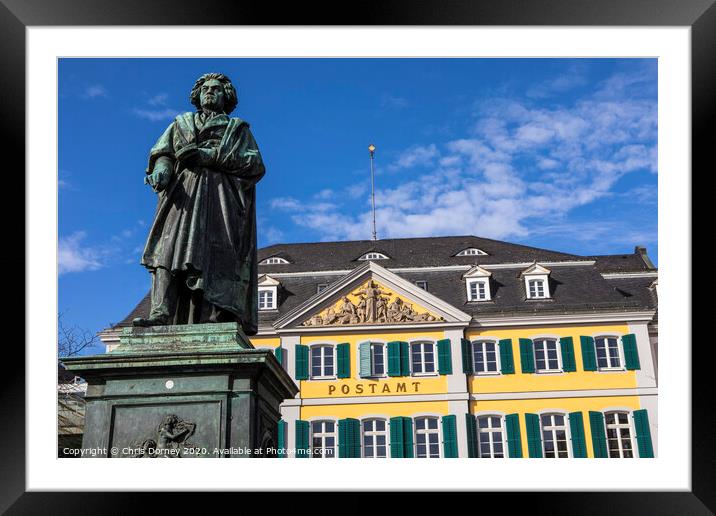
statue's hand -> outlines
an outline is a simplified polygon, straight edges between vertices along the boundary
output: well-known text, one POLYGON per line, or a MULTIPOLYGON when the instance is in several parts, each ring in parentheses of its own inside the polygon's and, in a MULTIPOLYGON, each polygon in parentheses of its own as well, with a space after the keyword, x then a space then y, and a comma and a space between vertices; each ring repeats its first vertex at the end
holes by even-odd
POLYGON ((170 177, 169 171, 160 169, 155 169, 152 173, 145 178, 145 182, 151 186, 155 192, 160 192, 165 189, 169 181, 170 177))

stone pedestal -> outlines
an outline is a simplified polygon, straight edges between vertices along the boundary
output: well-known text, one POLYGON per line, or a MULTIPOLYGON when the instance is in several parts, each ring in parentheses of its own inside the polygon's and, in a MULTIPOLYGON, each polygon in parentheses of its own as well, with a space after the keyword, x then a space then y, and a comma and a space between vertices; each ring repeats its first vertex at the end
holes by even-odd
POLYGON ((279 405, 284 399, 294 397, 298 389, 270 350, 255 350, 236 322, 139 328, 125 328, 117 348, 108 354, 70 358, 64 361, 66 368, 88 381, 85 427, 83 441, 84 456, 113 457, 241 457, 273 456, 278 442, 277 423, 280 418, 279 405))

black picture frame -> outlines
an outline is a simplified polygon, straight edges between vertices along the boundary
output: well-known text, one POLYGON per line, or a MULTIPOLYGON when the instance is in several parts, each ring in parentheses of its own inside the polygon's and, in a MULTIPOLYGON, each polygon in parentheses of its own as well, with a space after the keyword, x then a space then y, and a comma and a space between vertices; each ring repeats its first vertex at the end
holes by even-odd
MULTIPOLYGON (((6 169, 5 186, 13 192, 25 192, 24 177, 17 171, 24 170, 25 99, 25 29, 29 26, 206 25, 416 25, 690 26, 692 41, 692 170, 707 169, 707 157, 714 143, 709 130, 716 119, 716 0, 586 0, 414 1, 404 0, 343 4, 338 2, 277 4, 269 2, 214 1, 208 9, 206 3, 171 0, 125 0, 121 3, 108 0, 0 0, 0 67, 3 89, 0 99, 2 140, 8 150, 4 157, 18 162, 6 169)), ((707 359, 708 346, 692 346, 692 484, 690 492, 623 492, 496 494, 480 493, 481 500, 509 496, 510 513, 522 506, 531 512, 540 507, 551 514, 716 514, 716 454, 711 435, 716 424, 709 394, 714 390, 708 379, 712 361, 707 359)), ((146 507, 146 497, 119 493, 91 493, 25 492, 25 356, 21 347, 5 341, 4 381, 0 394, 4 419, 0 451, 0 509, 14 515, 47 512, 54 514, 141 513, 146 507)), ((13 259, 2 261, 13 271, 25 270, 25 224, 5 224, 6 239, 17 247, 13 259)), ((5 276, 13 306, 24 306, 24 278, 17 272, 5 276)), ((17 207, 5 201, 2 221, 18 220, 17 207)), ((184 497, 176 493, 172 499, 183 504, 184 497)), ((409 499, 402 498, 403 509, 411 506, 409 499)), ((15 314, 15 327, 24 328, 15 314)), ((687 346, 690 342, 663 344, 687 346)), ((81 473, 75 473, 81 489, 81 473)))

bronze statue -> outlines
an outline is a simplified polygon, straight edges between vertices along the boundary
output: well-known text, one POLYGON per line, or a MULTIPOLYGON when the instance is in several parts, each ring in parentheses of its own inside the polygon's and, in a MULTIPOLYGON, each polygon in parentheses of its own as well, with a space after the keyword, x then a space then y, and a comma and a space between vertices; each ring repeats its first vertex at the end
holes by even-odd
POLYGON ((151 308, 148 318, 137 318, 132 322, 136 326, 238 321, 247 335, 255 335, 258 324, 255 185, 266 172, 256 143, 247 122, 228 116, 238 104, 236 92, 229 78, 220 73, 207 73, 197 79, 189 98, 198 111, 178 115, 151 149, 145 180, 158 194, 158 206, 141 261, 152 275, 151 308))

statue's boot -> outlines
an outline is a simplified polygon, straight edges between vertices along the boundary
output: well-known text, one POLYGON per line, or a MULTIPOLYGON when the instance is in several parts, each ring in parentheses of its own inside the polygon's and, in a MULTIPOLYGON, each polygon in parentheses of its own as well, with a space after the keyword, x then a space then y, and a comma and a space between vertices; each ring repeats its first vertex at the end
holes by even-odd
POLYGON ((133 326, 145 327, 162 325, 166 325, 170 323, 170 315, 175 307, 177 294, 176 281, 173 275, 165 269, 158 268, 152 272, 151 308, 150 313, 148 318, 139 317, 132 320, 133 326))

